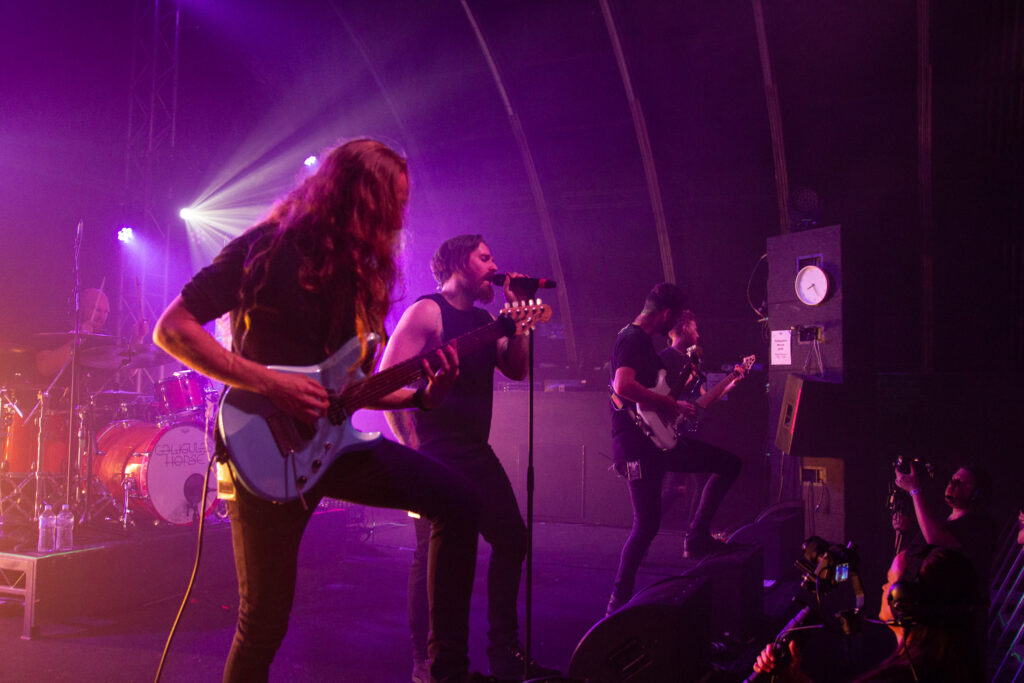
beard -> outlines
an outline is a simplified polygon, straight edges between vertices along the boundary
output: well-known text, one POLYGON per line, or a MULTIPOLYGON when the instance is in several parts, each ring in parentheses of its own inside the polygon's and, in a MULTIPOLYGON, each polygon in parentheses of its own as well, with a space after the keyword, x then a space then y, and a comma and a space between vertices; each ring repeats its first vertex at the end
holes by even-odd
POLYGON ((488 304, 492 302, 495 296, 493 284, 488 281, 484 281, 478 288, 476 294, 476 299, 484 304, 488 304))

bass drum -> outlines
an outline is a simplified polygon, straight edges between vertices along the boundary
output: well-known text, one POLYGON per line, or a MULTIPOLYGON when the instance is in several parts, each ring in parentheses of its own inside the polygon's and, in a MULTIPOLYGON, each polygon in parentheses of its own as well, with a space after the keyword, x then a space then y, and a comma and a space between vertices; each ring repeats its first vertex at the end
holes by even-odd
MULTIPOLYGON (((93 469, 116 501, 124 501, 125 481, 130 479, 129 496, 139 509, 158 520, 173 524, 188 524, 196 520, 203 493, 203 480, 213 453, 213 438, 193 422, 163 426, 132 420, 111 423, 97 437, 99 453, 93 469)), ((206 482, 207 494, 206 514, 210 513, 217 500, 216 473, 212 470, 206 482)))

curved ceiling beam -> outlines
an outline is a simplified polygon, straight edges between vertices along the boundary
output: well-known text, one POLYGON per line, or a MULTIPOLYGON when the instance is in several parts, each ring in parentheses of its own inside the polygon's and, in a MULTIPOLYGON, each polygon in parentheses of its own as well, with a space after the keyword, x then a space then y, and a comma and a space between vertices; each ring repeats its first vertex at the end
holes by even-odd
MULTIPOLYGON (((329 0, 329 5, 359 53, 369 73, 386 103, 403 138, 406 142, 406 149, 399 151, 407 158, 419 155, 418 147, 413 133, 399 112, 399 108, 383 79, 370 57, 363 43, 357 35, 354 29, 345 17, 338 5, 337 0, 329 0)), ((430 173, 425 169, 422 173, 430 173)))
POLYGON ((519 147, 540 220, 541 228, 555 280, 561 284, 557 292, 561 319, 564 331, 568 364, 575 370, 579 367, 578 355, 566 281, 561 265, 557 244, 555 240, 551 218, 530 148, 520 121, 513 107, 487 43, 466 0, 460 0, 490 70, 496 86, 505 107, 515 139, 519 147))
POLYGON ((607 0, 600 0, 601 10, 613 49, 631 112, 651 202, 663 271, 664 280, 675 284, 675 272, 665 213, 655 164, 641 105, 635 95, 616 27, 607 0))

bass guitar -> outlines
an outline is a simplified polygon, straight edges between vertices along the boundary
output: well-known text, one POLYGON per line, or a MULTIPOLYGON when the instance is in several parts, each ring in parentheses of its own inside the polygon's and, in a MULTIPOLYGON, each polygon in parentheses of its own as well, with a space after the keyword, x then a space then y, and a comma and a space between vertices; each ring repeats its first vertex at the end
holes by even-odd
MULTIPOLYGON (((351 425, 350 418, 354 412, 423 377, 422 361, 426 358, 434 369, 436 348, 369 376, 354 368, 362 356, 361 339, 353 338, 323 362, 310 366, 268 366, 271 370, 304 375, 317 381, 328 390, 329 402, 328 413, 314 424, 301 421, 281 411, 265 395, 230 387, 221 398, 217 427, 235 473, 248 490, 262 499, 278 502, 294 501, 317 483, 333 462, 347 452, 370 448, 382 438, 380 432, 360 432, 351 425)), ((550 320, 552 309, 538 300, 506 306, 494 321, 453 340, 459 354, 468 354, 501 338, 530 332, 536 324, 550 320)), ((372 334, 366 337, 368 353, 373 353, 380 340, 372 334)))
MULTIPOLYGON (((677 444, 681 429, 685 428, 685 419, 681 417, 674 419, 666 419, 658 411, 637 407, 634 418, 639 426, 660 449, 669 450, 677 444)), ((701 415, 706 408, 721 397, 745 376, 756 360, 754 354, 744 358, 741 363, 736 365, 732 371, 709 391, 692 401, 698 411, 689 421, 699 421, 701 415)), ((673 395, 666 379, 666 372, 663 368, 659 373, 657 384, 650 390, 663 395, 673 395)))

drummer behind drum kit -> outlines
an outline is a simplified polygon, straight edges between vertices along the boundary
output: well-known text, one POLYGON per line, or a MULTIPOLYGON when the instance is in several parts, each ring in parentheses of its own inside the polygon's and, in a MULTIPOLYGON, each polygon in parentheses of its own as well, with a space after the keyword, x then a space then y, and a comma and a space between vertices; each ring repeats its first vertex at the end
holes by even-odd
MULTIPOLYGON (((194 522, 203 497, 203 484, 214 449, 213 429, 218 393, 209 378, 186 369, 155 382, 153 395, 122 391, 102 391, 86 394, 76 409, 77 449, 69 445, 69 418, 67 406, 49 405, 56 402, 43 390, 34 409, 22 411, 18 404, 29 405, 22 383, 0 387, 0 515, 17 509, 36 520, 38 501, 77 500, 85 510, 80 520, 112 507, 124 527, 136 516, 154 523, 187 524, 194 522), (70 496, 64 482, 72 482, 70 496)), ((81 366, 97 370, 133 369, 155 367, 173 362, 172 358, 153 346, 134 352, 111 343, 92 343, 79 349, 81 366)), ((216 479, 212 475, 207 481, 206 514, 211 514, 217 503, 216 479)), ((106 335, 87 335, 94 340, 106 335)))

